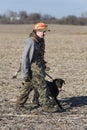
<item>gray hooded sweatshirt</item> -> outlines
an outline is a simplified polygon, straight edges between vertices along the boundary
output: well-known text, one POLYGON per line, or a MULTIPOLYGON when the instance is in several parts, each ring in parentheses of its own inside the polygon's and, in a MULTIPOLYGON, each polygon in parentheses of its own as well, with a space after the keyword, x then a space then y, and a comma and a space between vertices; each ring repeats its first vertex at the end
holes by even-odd
POLYGON ((22 57, 22 68, 21 68, 23 73, 23 77, 28 77, 26 78, 30 77, 31 65, 33 63, 39 64, 38 65, 38 67, 40 67, 44 69, 45 65, 43 53, 41 46, 42 43, 37 42, 32 38, 30 37, 26 40, 24 50, 22 57))

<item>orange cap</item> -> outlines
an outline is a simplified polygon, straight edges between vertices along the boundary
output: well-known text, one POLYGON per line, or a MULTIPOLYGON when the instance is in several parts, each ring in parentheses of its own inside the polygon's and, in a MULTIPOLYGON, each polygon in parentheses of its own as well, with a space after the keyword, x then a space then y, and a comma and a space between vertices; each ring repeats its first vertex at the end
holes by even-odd
POLYGON ((41 22, 40 22, 36 24, 35 23, 34 30, 47 30, 47 25, 45 23, 41 22))

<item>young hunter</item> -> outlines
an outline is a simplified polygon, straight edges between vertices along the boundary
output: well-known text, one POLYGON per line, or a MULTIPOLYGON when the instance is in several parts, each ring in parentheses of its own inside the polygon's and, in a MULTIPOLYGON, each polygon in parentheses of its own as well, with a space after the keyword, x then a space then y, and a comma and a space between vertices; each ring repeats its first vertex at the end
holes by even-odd
POLYGON ((37 104, 40 104, 39 100, 38 102, 38 97, 41 100, 42 110, 51 111, 55 111, 55 108, 51 108, 49 104, 50 104, 48 100, 46 98, 46 83, 45 79, 46 73, 45 74, 46 66, 46 62, 44 60, 45 46, 45 42, 44 38, 46 34, 47 29, 48 31, 48 27, 45 23, 41 22, 38 22, 40 23, 35 24, 34 28, 28 39, 26 40, 22 57, 21 69, 23 74, 23 83, 24 83, 21 89, 22 89, 20 93, 20 95, 17 100, 16 107, 18 108, 23 107, 27 100, 30 92, 31 92, 33 88, 34 89, 38 92, 40 93, 36 94, 37 100, 37 104))

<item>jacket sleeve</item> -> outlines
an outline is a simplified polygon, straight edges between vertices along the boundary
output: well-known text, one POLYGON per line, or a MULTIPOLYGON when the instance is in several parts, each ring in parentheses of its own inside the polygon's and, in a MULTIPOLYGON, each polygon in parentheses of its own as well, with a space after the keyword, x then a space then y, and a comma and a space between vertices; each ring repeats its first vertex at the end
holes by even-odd
POLYGON ((26 40, 24 50, 22 57, 22 67, 23 77, 25 77, 29 78, 31 74, 31 64, 34 52, 34 41, 30 38, 26 40))

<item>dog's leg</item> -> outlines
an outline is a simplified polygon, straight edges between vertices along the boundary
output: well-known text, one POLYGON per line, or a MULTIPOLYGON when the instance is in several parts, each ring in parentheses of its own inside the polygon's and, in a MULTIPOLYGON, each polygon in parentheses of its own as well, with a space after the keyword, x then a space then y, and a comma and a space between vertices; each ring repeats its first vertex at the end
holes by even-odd
POLYGON ((61 105, 57 98, 55 97, 53 97, 53 99, 58 106, 61 110, 65 110, 64 109, 61 105))

